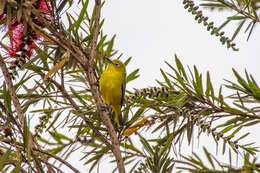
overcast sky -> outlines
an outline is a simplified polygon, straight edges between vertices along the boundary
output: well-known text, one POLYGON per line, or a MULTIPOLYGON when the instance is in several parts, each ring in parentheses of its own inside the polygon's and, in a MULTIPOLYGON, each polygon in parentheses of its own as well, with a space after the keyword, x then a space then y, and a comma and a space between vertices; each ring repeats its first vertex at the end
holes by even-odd
MULTIPOLYGON (((170 70, 163 61, 167 61, 174 66, 174 54, 177 54, 184 66, 188 65, 191 67, 195 64, 200 72, 204 73, 204 82, 206 70, 210 72, 215 89, 224 83, 224 79, 235 81, 232 72, 233 67, 244 77, 244 70, 253 75, 256 81, 260 80, 258 48, 260 40, 260 35, 259 28, 256 27, 248 43, 246 40, 247 35, 241 32, 235 41, 240 51, 235 52, 220 43, 219 38, 210 35, 210 34, 203 25, 197 23, 192 15, 183 8, 182 0, 178 1, 174 0, 122 0, 114 0, 112 1, 107 1, 102 11, 102 15, 105 19, 105 23, 103 28, 104 32, 112 37, 115 33, 117 35, 114 46, 120 53, 124 53, 122 60, 132 56, 133 58, 126 71, 130 72, 137 68, 140 68, 140 78, 128 84, 127 89, 148 87, 157 85, 155 79, 162 79, 160 72, 160 67, 169 72, 170 70)), ((205 15, 209 17, 209 21, 214 21, 217 27, 224 22, 225 18, 233 14, 229 12, 214 12, 207 10, 203 10, 205 15)), ((200 140, 200 146, 207 146, 210 151, 214 153, 215 149, 214 143, 207 142, 213 138, 202 137, 200 140)), ((230 39, 238 24, 234 23, 223 29, 230 39)), ((249 140, 255 141, 260 128, 255 128, 252 132, 249 140)), ((79 165, 79 169, 83 171, 80 165, 77 161, 74 165, 79 165)), ((110 164, 101 166, 110 169, 110 164)), ((218 157, 222 159, 227 159, 219 154, 218 157)), ((223 93, 229 94, 228 90, 223 93)), ((244 32, 245 26, 242 30, 244 32)))

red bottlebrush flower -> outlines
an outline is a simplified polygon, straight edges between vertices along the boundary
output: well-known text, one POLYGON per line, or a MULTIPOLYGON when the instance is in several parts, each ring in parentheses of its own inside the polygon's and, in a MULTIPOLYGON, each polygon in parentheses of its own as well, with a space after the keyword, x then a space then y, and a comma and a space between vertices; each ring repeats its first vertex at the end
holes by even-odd
POLYGON ((52 10, 52 8, 49 2, 50 1, 42 0, 38 0, 35 5, 36 8, 47 12, 42 12, 41 15, 41 16, 47 18, 45 19, 51 20, 53 19, 50 13, 48 12, 52 10))
POLYGON ((21 67, 21 65, 26 63, 26 59, 32 57, 34 52, 37 47, 35 43, 35 41, 39 40, 40 39, 40 35, 36 34, 31 28, 28 24, 27 28, 27 32, 28 33, 24 34, 24 23, 22 22, 18 23, 16 18, 15 18, 8 27, 9 31, 7 32, 11 35, 9 36, 10 40, 10 45, 9 52, 8 52, 10 57, 16 58, 17 59, 12 62, 11 61, 11 67, 13 68, 12 66, 16 66, 21 67))
POLYGON ((16 53, 16 51, 13 51, 11 48, 8 53, 10 57, 14 57, 16 53))
POLYGON ((0 21, 2 21, 6 16, 6 14, 1 14, 0 17, 0 21))
POLYGON ((23 22, 18 23, 16 17, 11 23, 8 27, 9 31, 8 31, 10 35, 9 38, 10 36, 10 48, 9 55, 12 57, 14 57, 15 53, 19 51, 23 47, 22 43, 22 39, 24 31, 24 26, 23 22))
POLYGON ((35 43, 33 42, 32 41, 29 45, 28 43, 28 47, 25 55, 28 57, 30 57, 34 54, 33 53, 37 47, 35 43))
MULTIPOLYGON (((10 44, 8 50, 8 54, 11 58, 15 58, 10 63, 10 69, 16 69, 16 67, 20 67, 24 64, 26 63, 27 59, 31 58, 33 56, 36 49, 37 48, 36 41, 42 40, 42 37, 38 34, 31 28, 30 24, 26 23, 28 24, 25 26, 23 21, 19 22, 18 21, 16 17, 14 17, 8 26, 3 26, 3 28, 7 28, 8 29, 7 33, 10 41, 10 44), (25 28, 26 27, 27 28, 27 32, 25 33, 24 27, 25 28)), ((40 15, 46 19, 51 21, 53 18, 50 12, 52 9, 51 5, 49 0, 38 0, 34 3, 34 7, 41 10, 41 11, 40 15)), ((41 24, 37 17, 33 15, 31 15, 32 21, 39 25, 41 25, 41 24)), ((6 13, 0 15, 0 22, 6 19, 7 15, 6 13)))
POLYGON ((51 11, 51 6, 49 2, 44 0, 40 0, 38 1, 37 2, 36 7, 42 10, 44 10, 48 11, 50 9, 51 11))

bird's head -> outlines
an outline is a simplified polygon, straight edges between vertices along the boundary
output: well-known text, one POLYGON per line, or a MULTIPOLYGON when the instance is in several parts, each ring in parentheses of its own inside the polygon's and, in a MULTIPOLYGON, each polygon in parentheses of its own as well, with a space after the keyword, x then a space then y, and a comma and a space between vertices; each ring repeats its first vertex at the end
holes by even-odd
POLYGON ((119 72, 126 73, 126 71, 124 63, 123 63, 119 60, 118 59, 112 60, 111 60, 107 58, 107 59, 109 63, 108 70, 118 71, 119 72))

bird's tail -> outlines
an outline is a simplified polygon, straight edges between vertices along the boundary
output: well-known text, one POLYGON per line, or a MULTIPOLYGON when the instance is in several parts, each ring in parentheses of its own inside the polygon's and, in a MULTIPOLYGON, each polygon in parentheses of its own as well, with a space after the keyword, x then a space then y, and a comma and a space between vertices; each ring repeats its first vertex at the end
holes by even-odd
POLYGON ((123 120, 121 110, 121 105, 117 105, 119 106, 114 106, 112 107, 115 112, 115 118, 114 119, 117 124, 118 122, 120 126, 123 126, 123 120))
POLYGON ((118 116, 119 125, 122 126, 123 126, 123 122, 124 124, 122 116, 122 113, 121 110, 118 116))

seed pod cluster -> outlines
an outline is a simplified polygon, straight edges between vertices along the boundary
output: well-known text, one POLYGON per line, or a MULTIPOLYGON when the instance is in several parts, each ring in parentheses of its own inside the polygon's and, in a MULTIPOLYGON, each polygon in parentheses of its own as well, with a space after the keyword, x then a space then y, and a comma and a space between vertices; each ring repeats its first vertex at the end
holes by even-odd
POLYGON ((125 96, 125 98, 126 102, 130 102, 135 100, 139 98, 151 98, 151 99, 160 97, 163 98, 168 98, 170 95, 175 94, 175 95, 179 93, 177 91, 173 91, 166 87, 152 87, 150 88, 144 88, 139 90, 137 89, 136 88, 134 93, 127 96, 125 96))

